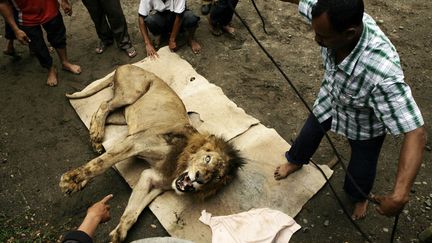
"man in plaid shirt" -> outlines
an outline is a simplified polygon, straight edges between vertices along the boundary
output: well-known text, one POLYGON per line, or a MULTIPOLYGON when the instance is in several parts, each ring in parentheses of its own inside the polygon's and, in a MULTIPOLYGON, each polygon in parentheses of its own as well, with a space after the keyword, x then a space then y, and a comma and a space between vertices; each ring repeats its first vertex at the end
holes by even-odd
POLYGON ((300 169, 303 164, 307 164, 319 145, 326 131, 331 130, 346 137, 351 147, 351 157, 348 167, 348 172, 355 182, 346 176, 343 188, 355 203, 352 219, 358 219, 365 217, 367 209, 366 195, 370 193, 375 177, 378 157, 387 131, 393 134, 404 134, 404 141, 401 149, 395 185, 391 194, 374 198, 380 203, 376 210, 382 215, 393 216, 400 212, 408 201, 410 189, 421 164, 426 137, 423 118, 413 98, 409 87, 405 82, 398 55, 395 48, 370 16, 364 13, 363 0, 281 0, 299 4, 299 12, 310 22, 315 33, 315 40, 320 46, 325 72, 318 96, 313 107, 313 113, 308 118, 299 135, 286 155, 288 162, 277 167, 274 174, 275 179, 279 180, 300 169), (355 183, 359 186, 362 192, 357 189, 355 183))

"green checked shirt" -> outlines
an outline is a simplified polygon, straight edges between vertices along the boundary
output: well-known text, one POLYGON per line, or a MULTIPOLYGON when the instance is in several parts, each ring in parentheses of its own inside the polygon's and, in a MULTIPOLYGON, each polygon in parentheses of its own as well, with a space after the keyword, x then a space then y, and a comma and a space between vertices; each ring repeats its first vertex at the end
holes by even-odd
MULTIPOLYGON (((360 39, 353 51, 339 64, 335 63, 334 54, 331 49, 321 48, 321 52, 325 71, 318 96, 313 107, 313 112, 321 123, 332 116, 331 130, 354 140, 367 140, 385 134, 386 130, 396 135, 414 130, 424 124, 420 111, 412 96, 410 88, 404 81, 404 76, 396 49, 370 16, 365 13, 363 18, 364 28, 360 39)), ((299 11, 310 23, 312 19, 311 13, 312 7, 317 0, 301 0, 299 4, 299 11)))

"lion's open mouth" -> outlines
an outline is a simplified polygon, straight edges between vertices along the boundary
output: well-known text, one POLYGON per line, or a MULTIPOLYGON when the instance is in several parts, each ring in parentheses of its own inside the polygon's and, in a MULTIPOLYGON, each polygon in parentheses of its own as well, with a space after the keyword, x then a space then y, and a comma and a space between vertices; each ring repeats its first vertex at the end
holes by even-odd
POLYGON ((194 192, 195 190, 195 189, 189 176, 187 172, 185 172, 177 179, 175 184, 177 189, 180 191, 185 192, 194 192))

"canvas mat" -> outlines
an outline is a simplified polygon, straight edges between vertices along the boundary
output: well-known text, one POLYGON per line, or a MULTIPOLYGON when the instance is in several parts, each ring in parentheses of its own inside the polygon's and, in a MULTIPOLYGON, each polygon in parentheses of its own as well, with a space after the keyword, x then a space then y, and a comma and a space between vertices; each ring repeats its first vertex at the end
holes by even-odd
MULTIPOLYGON (((266 207, 279 210, 293 217, 299 212, 304 204, 325 184, 325 180, 318 170, 312 165, 305 165, 302 170, 295 173, 284 180, 276 181, 273 177, 273 173, 276 166, 285 161, 284 153, 291 147, 275 130, 264 126, 256 119, 250 116, 224 95, 223 91, 217 86, 208 82, 205 78, 197 73, 190 64, 165 47, 158 51, 159 57, 156 61, 148 58, 133 64, 154 73, 170 85, 183 101, 190 116, 192 124, 200 131, 207 131, 232 141, 248 162, 240 172, 237 179, 215 196, 204 202, 197 201, 190 197, 177 196, 173 191, 166 192, 155 199, 149 207, 171 236, 198 242, 211 242, 211 229, 199 221, 200 212, 204 209, 216 216, 234 214, 256 208, 266 207)), ((96 111, 102 101, 110 99, 112 95, 112 88, 107 88, 90 97, 82 99, 71 99, 70 102, 88 129, 92 114, 96 111)), ((132 188, 137 181, 142 170, 146 168, 144 162, 133 159, 116 164, 115 168, 124 178, 132 188)), ((106 149, 110 148, 116 141, 126 136, 127 132, 127 126, 110 125, 106 127, 106 132, 103 144, 106 149)), ((332 174, 332 170, 327 166, 320 166, 329 178, 332 174)), ((95 81, 86 87, 87 88, 112 76, 113 72, 103 78, 95 81)))

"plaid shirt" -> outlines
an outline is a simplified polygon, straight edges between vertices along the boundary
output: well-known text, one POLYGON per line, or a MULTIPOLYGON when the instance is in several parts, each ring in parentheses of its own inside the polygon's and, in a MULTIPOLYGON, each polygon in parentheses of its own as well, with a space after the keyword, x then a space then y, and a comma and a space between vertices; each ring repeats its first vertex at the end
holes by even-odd
MULTIPOLYGON (((424 121, 419 109, 412 96, 410 88, 404 81, 404 76, 396 49, 370 16, 365 13, 363 18, 364 28, 359 41, 351 53, 339 64, 335 63, 333 50, 321 47, 321 51, 325 72, 318 96, 313 107, 313 112, 321 123, 332 116, 331 130, 354 140, 367 140, 385 134, 386 129, 395 135, 411 131, 423 125, 424 121)), ((310 23, 312 19, 311 13, 312 7, 317 0, 301 0, 299 4, 299 11, 310 23)))

